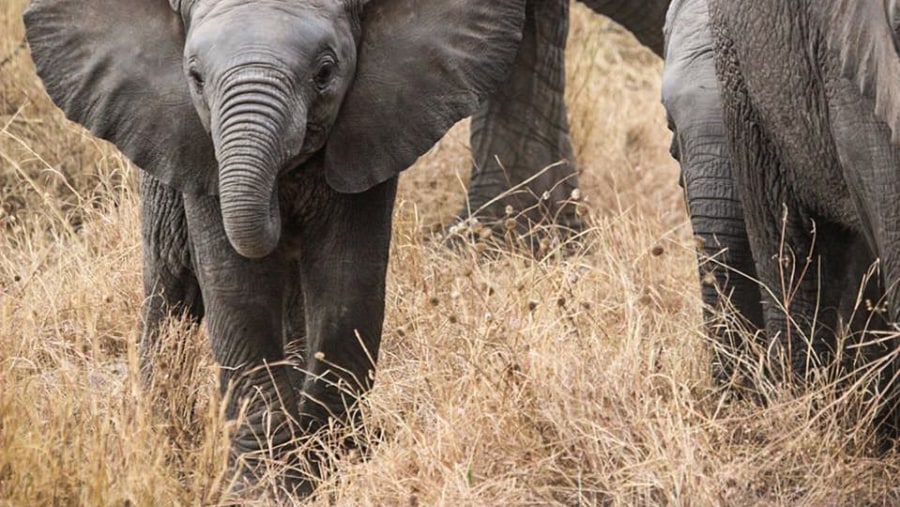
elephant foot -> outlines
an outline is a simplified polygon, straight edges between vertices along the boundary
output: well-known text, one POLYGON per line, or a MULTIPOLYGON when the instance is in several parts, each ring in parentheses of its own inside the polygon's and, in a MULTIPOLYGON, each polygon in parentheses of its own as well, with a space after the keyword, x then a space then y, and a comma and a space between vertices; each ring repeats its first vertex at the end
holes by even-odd
POLYGON ((280 462, 276 465, 269 466, 259 463, 252 465, 248 463, 247 456, 232 456, 229 463, 230 477, 233 478, 222 498, 218 499, 215 505, 232 506, 240 506, 265 500, 265 504, 278 505, 289 505, 299 500, 303 500, 312 496, 316 488, 317 482, 311 474, 302 472, 299 466, 295 464, 280 462))

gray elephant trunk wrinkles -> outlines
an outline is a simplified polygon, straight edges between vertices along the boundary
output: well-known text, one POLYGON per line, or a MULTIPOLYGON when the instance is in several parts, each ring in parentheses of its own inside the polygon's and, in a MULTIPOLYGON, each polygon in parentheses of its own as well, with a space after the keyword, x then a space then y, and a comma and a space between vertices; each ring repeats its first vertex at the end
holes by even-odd
MULTIPOLYGON (((219 186, 225 230, 231 244, 241 255, 251 258, 265 257, 274 250, 280 240, 281 224, 277 193, 277 178, 292 157, 287 151, 292 143, 299 151, 306 129, 300 128, 299 140, 289 144, 284 143, 285 132, 289 130, 288 102, 286 86, 264 73, 246 71, 224 83, 221 104, 213 111, 213 137, 220 166, 220 181, 219 186)), ((302 107, 299 116, 304 116, 302 107)))

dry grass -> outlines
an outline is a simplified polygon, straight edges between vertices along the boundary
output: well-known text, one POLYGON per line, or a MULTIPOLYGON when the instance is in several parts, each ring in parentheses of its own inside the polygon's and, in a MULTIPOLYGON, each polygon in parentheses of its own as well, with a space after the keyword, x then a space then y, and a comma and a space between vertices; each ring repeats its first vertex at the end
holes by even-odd
MULTIPOLYGON (((584 254, 540 260, 510 252, 482 258, 472 250, 453 254, 423 239, 423 231, 451 216, 461 202, 468 161, 466 125, 459 126, 402 179, 386 303, 388 310, 378 383, 363 407, 372 446, 368 460, 343 455, 311 504, 349 505, 899 505, 896 452, 874 453, 870 411, 863 402, 865 386, 844 391, 824 382, 797 396, 776 393, 766 408, 742 401, 727 402, 711 385, 708 345, 702 335, 693 249, 658 96, 661 64, 617 28, 575 7, 569 56, 571 117, 591 229, 584 254)), ((206 335, 173 322, 162 359, 168 372, 148 394, 137 388, 135 352, 141 303, 137 200, 133 171, 116 152, 68 124, 43 95, 25 51, 0 69, 0 505, 192 505, 224 502, 226 441, 206 335)), ((14 52, 22 33, 19 17, 24 0, 7 0, 0 5, 0 61, 14 52)))

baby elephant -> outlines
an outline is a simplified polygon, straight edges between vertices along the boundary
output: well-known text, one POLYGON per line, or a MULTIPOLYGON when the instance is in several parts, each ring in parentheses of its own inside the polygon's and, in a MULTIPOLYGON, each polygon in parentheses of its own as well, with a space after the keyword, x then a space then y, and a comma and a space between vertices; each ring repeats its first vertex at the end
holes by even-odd
MULTIPOLYGON (((312 433, 332 418, 342 422, 359 395, 371 387, 382 332, 386 267, 397 176, 505 79, 520 43, 526 0, 34 0, 25 16, 27 35, 38 71, 52 99, 73 120, 115 144, 145 172, 141 186, 146 316, 143 350, 150 348, 162 319, 172 311, 185 311, 197 321, 205 314, 215 358, 221 364, 221 386, 232 390, 226 413, 233 418, 246 406, 243 423, 232 436, 232 452, 250 474, 261 455, 283 456, 297 447, 294 438, 312 433), (299 370, 286 365, 284 336, 298 340, 306 364, 299 370)), ((309 483, 298 477, 287 477, 289 488, 309 490, 309 483)))

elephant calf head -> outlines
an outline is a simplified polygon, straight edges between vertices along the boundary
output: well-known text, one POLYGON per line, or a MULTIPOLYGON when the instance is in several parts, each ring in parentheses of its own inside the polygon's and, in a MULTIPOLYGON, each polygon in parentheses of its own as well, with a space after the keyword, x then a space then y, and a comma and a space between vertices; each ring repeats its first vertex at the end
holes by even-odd
POLYGON ((243 256, 256 258, 268 255, 279 243, 281 230, 277 176, 300 166, 314 154, 322 152, 325 178, 336 191, 357 193, 392 178, 432 146, 455 122, 472 113, 480 100, 504 81, 521 39, 526 0, 34 0, 24 18, 36 66, 52 99, 73 119, 116 145, 141 168, 182 192, 220 195, 223 223, 231 245, 243 256))

